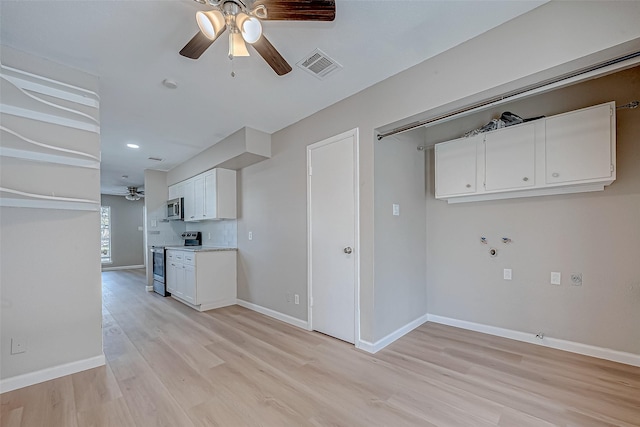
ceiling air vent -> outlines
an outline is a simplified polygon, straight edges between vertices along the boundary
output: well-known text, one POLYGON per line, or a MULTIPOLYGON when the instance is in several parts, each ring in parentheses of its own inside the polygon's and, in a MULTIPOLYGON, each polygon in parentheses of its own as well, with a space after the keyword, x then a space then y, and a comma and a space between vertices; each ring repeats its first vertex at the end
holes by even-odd
POLYGON ((320 79, 323 79, 337 71, 343 68, 342 66, 319 49, 316 49, 295 65, 320 79))

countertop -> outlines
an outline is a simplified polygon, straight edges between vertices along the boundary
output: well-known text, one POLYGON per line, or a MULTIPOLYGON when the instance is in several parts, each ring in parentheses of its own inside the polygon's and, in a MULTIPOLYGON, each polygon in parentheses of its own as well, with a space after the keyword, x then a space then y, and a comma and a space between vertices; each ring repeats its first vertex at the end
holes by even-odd
POLYGON ((165 249, 168 250, 178 250, 192 252, 202 252, 223 251, 237 251, 237 248, 227 247, 205 246, 166 246, 165 249))

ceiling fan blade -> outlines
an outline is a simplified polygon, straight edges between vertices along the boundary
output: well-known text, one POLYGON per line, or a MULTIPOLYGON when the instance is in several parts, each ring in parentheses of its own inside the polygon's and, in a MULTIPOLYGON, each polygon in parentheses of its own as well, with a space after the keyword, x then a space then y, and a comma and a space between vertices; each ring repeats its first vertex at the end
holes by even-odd
POLYGON ((335 0, 256 0, 251 7, 253 9, 262 5, 266 8, 267 12, 266 20, 286 20, 309 21, 333 21, 335 18, 335 0))
POLYGON ((256 50, 278 75, 281 76, 286 74, 293 70, 292 68, 280 54, 277 50, 268 40, 263 34, 258 41, 252 45, 256 50))
MULTIPOLYGON (((217 38, 213 40, 211 40, 205 36, 202 32, 198 31, 195 35, 182 49, 179 53, 183 56, 192 59, 198 59, 206 50, 217 38)), ((224 30, 224 29, 217 34, 218 37, 224 30)))

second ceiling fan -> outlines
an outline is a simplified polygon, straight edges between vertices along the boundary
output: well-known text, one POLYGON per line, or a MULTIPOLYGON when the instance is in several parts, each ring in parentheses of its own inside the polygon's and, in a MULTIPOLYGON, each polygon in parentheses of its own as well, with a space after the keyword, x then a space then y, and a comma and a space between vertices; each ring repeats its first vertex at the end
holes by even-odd
POLYGON ((322 21, 333 21, 335 17, 335 0, 252 0, 194 0, 200 3, 212 6, 212 10, 196 12, 196 21, 200 30, 180 51, 180 55, 193 59, 198 59, 206 50, 225 30, 229 30, 229 57, 244 56, 249 56, 245 43, 250 44, 271 67, 277 74, 281 76, 290 72, 292 68, 262 33, 262 20, 322 21))

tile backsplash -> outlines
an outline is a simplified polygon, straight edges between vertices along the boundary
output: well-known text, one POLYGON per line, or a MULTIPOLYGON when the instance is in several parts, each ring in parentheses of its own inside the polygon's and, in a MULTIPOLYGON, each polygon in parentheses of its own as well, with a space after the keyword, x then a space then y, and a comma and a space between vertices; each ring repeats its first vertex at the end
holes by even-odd
POLYGON ((202 231, 202 241, 204 246, 237 247, 237 222, 234 218, 230 220, 221 220, 205 221, 194 223, 186 223, 186 231, 202 231))
POLYGON ((202 242, 204 246, 212 246, 237 247, 237 222, 235 219, 227 220, 216 220, 197 222, 169 221, 163 221, 157 218, 163 218, 164 212, 164 207, 147 214, 147 246, 160 245, 169 246, 173 245, 180 246, 184 243, 180 236, 185 231, 202 231, 202 242))

